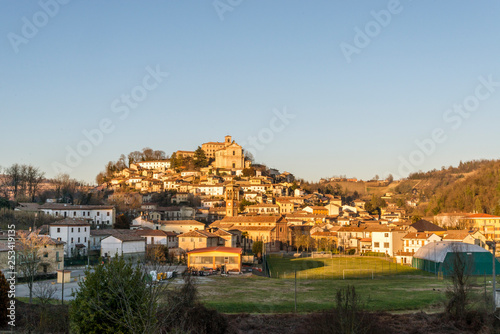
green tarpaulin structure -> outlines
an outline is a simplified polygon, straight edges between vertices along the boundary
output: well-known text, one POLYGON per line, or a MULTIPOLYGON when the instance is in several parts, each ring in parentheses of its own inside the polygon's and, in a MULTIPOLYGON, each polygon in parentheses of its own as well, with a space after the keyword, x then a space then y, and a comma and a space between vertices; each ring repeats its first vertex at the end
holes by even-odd
MULTIPOLYGON (((429 272, 446 276, 450 276, 458 262, 456 257, 460 257, 459 260, 465 264, 465 271, 470 275, 492 275, 493 269, 493 255, 487 250, 479 246, 460 242, 445 241, 433 242, 421 247, 413 256, 412 263, 412 267, 429 272)), ((500 263, 496 260, 496 274, 500 274, 500 263)))

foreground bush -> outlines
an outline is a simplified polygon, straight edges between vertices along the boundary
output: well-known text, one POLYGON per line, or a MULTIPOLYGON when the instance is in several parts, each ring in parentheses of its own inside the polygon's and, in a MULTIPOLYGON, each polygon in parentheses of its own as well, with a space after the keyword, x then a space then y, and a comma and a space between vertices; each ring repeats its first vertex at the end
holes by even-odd
POLYGON ((173 333, 212 334, 226 333, 228 326, 226 317, 214 310, 208 309, 198 301, 198 296, 196 287, 190 275, 185 276, 185 283, 179 288, 169 291, 166 304, 160 310, 158 317, 163 322, 161 333, 173 333))

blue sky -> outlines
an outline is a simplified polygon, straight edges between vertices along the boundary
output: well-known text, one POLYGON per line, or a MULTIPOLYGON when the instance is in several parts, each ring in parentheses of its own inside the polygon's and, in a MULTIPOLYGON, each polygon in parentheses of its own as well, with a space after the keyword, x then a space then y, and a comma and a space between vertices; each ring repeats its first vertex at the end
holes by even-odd
POLYGON ((54 0, 21 2, 2 0, 0 4, 0 61, 1 167, 18 162, 39 166, 49 178, 64 170, 75 178, 91 182, 108 161, 147 146, 170 154, 177 149, 190 150, 207 141, 222 141, 226 133, 254 152, 255 160, 313 181, 326 176, 343 175, 365 179, 378 175, 406 176, 408 171, 427 170, 474 159, 499 158, 500 85, 499 57, 500 53, 500 3, 492 2, 479 4, 468 1, 360 1, 356 2, 338 1, 151 1, 147 2, 54 0), (125 118, 116 108, 125 106, 122 97, 134 93, 140 98, 125 118), (83 131, 97 130, 103 121, 108 132, 89 146, 83 131), (144 78, 157 69, 167 74, 155 82, 148 79, 151 90, 144 90, 144 78), (467 103, 470 110, 466 117, 446 110, 467 103), (85 150, 71 165, 67 163, 68 151, 85 150), (273 118, 285 111, 292 116, 283 124, 273 118), (356 47, 357 51, 346 58, 341 45, 356 47), (369 43, 355 44, 360 30, 369 43), (436 129, 442 129, 440 140, 430 139, 436 129), (257 145, 251 144, 250 136, 259 137, 257 145), (414 141, 428 143, 422 150, 414 141), (374 13, 386 21, 377 22, 374 13), (473 98, 478 90, 482 99, 473 98), (484 81, 494 82, 486 87, 484 81))

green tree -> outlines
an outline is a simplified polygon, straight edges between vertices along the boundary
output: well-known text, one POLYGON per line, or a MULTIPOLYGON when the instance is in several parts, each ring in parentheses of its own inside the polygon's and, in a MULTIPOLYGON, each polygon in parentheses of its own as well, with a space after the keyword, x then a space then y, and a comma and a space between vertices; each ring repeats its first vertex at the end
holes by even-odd
POLYGON ((241 235, 243 244, 244 246, 244 254, 246 253, 246 249, 247 243, 249 237, 249 233, 247 231, 243 231, 241 235))
POLYGON ((252 246, 252 253, 253 251, 254 255, 259 256, 260 253, 261 255, 263 248, 263 242, 261 241, 255 241, 252 246))
POLYGON ((3 272, 0 271, 0 328, 6 326, 8 320, 7 316, 8 316, 7 310, 9 303, 8 292, 10 288, 8 283, 3 273, 3 272))
POLYGON ((162 285, 156 284, 147 284, 151 279, 142 266, 133 264, 122 257, 115 257, 106 263, 102 263, 96 266, 93 271, 85 270, 86 279, 79 282, 79 289, 74 300, 71 305, 70 310, 71 328, 74 333, 157 333, 160 325, 157 318, 162 285))
POLYGON ((248 167, 250 168, 244 168, 242 172, 242 175, 245 177, 251 177, 255 176, 255 169, 252 167, 248 167))
POLYGON ((208 160, 206 156, 205 152, 199 145, 198 147, 194 153, 194 163, 195 167, 200 168, 207 167, 208 165, 208 160))
POLYGON ((482 213, 484 212, 483 209, 481 201, 479 198, 476 198, 475 203, 475 211, 478 213, 482 213))
POLYGON ((119 214, 115 219, 115 223, 113 226, 114 229, 130 229, 131 223, 131 218, 128 216, 124 214, 119 214))

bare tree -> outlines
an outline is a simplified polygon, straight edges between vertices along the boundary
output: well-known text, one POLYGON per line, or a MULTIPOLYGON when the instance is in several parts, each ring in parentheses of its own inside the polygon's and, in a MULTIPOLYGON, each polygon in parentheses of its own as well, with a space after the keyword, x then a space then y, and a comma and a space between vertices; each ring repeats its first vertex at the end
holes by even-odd
POLYGON ((29 303, 32 303, 33 288, 34 280, 38 273, 39 266, 41 265, 41 258, 39 255, 39 251, 47 245, 50 240, 50 237, 39 235, 39 230, 32 231, 34 232, 24 231, 18 231, 18 240, 16 246, 16 251, 18 259, 17 262, 20 273, 27 279, 27 283, 29 290, 29 303))
POLYGON ((446 311, 454 320, 461 320, 465 319, 471 300, 472 285, 471 282, 474 265, 473 257, 466 252, 465 245, 457 242, 451 245, 453 259, 448 268, 447 268, 450 274, 451 283, 446 292, 448 299, 446 307, 446 311))
POLYGON ((40 304, 44 305, 49 304, 50 300, 53 299, 57 291, 57 287, 50 282, 48 281, 40 281, 35 284, 33 289, 33 293, 35 297, 39 300, 40 304))
POLYGON ((19 190, 21 186, 23 176, 22 171, 22 167, 18 164, 14 164, 10 167, 5 169, 5 175, 7 180, 7 184, 11 187, 14 199, 17 198, 19 190))
POLYGON ((38 190, 38 187, 43 180, 44 178, 44 173, 40 171, 38 167, 35 167, 31 165, 27 165, 25 171, 25 175, 27 191, 28 195, 32 202, 34 202, 36 194, 38 190))

